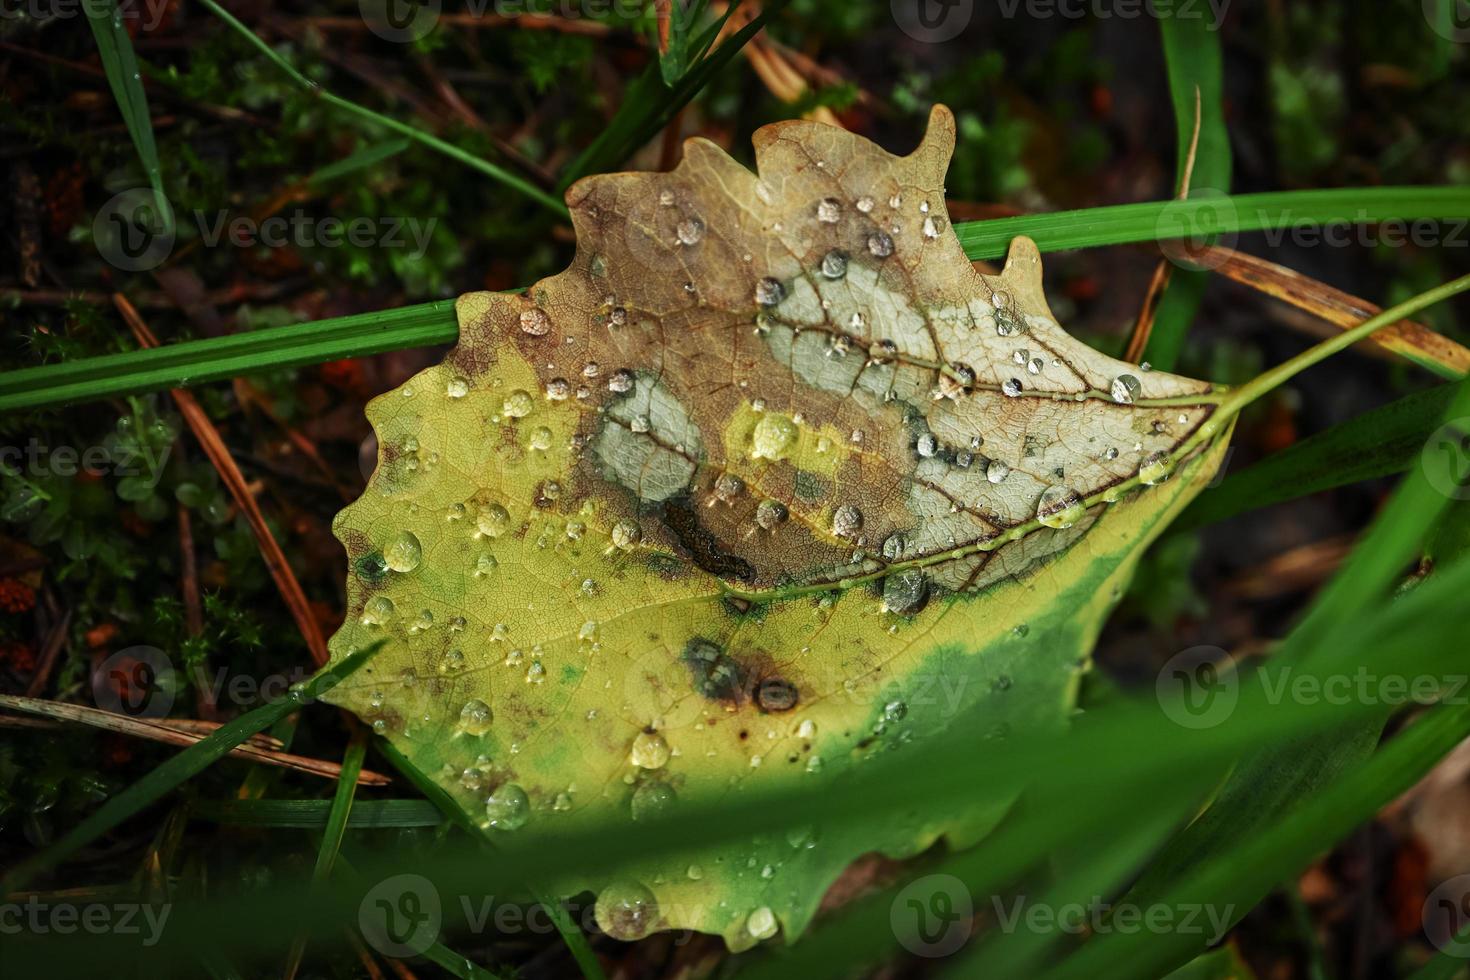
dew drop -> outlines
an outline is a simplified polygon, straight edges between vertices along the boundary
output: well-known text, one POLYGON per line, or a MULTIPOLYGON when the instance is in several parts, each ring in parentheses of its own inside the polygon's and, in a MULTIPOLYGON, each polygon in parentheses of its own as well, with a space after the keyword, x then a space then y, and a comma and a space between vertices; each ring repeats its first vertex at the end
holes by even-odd
POLYGON ((621 520, 615 523, 611 531, 612 544, 617 548, 624 551, 630 551, 636 548, 641 538, 641 530, 637 524, 626 520, 621 520))
POLYGON ((392 620, 396 613, 396 608, 392 600, 383 594, 372 597, 365 603, 361 619, 363 625, 384 625, 392 620))
POLYGON ((547 381, 545 389, 545 397, 552 401, 564 401, 570 396, 571 390, 570 384, 567 379, 558 377, 547 381))
POLYGON ((764 277, 757 282, 754 295, 757 304, 764 307, 773 307, 777 305, 785 298, 786 292, 785 286, 777 279, 770 277, 764 277))
POLYGON ((496 829, 509 831, 519 829, 527 823, 530 813, 529 799, 524 789, 515 783, 504 783, 486 799, 486 813, 489 826, 496 829))
POLYGON ((703 239, 705 232, 705 224, 700 218, 691 216, 678 223, 676 230, 676 234, 681 244, 688 246, 695 245, 703 239))
POLYGON ((868 250, 873 256, 883 258, 890 256, 894 249, 894 243, 892 238, 887 232, 877 231, 868 236, 867 243, 868 250))
POLYGON ((758 940, 767 939, 775 935, 779 928, 779 924, 772 910, 765 905, 751 912, 747 919, 746 926, 751 935, 758 940))
POLYGON ((1154 451, 1144 457, 1140 464, 1139 475, 1140 482, 1146 485, 1153 486, 1161 484, 1168 480, 1174 469, 1174 464, 1167 453, 1160 451, 1154 451))
POLYGON ((1022 393, 1023 389, 1021 381, 1015 378, 1010 378, 1005 381, 1002 386, 1002 393, 1008 397, 1019 397, 1022 393))
POLYGON ((534 403, 530 394, 524 390, 518 389, 509 394, 505 399, 502 406, 502 415, 507 418, 523 418, 531 414, 534 408, 534 403))
POLYGON ((553 435, 549 427, 542 426, 536 428, 530 433, 528 442, 531 449, 541 451, 546 451, 551 447, 553 439, 553 435))
POLYGON ((816 214, 819 221, 830 224, 838 222, 841 216, 841 204, 837 199, 829 197, 822 200, 817 204, 816 214))
POLYGON ((777 460, 783 457, 786 451, 796 440, 798 432, 797 427, 793 420, 777 412, 761 416, 754 429, 752 439, 752 458, 777 460))
POLYGON ((658 905, 653 893, 645 886, 630 879, 610 884, 598 894, 594 907, 594 916, 599 928, 613 938, 625 941, 634 941, 642 938, 653 930, 659 915, 658 905))
POLYGON ((630 761, 639 768, 652 770, 662 768, 668 761, 671 754, 669 746, 663 737, 655 732, 643 731, 636 736, 630 750, 630 761))
POLYGON ((1133 404, 1140 392, 1141 384, 1135 376, 1128 374, 1122 374, 1112 380, 1110 392, 1113 402, 1120 404, 1133 404))
POLYGON ((997 459, 991 459, 987 464, 985 471, 986 478, 992 484, 998 484, 1004 481, 1010 472, 1010 467, 1002 461, 997 459))
POLYGON ((638 821, 655 817, 667 811, 674 804, 676 797, 674 790, 663 782, 645 782, 637 787, 632 795, 630 807, 632 820, 638 821))
POLYGON ((1082 498, 1074 489, 1061 485, 1053 485, 1044 490, 1037 505, 1037 520, 1043 525, 1051 528, 1064 529, 1072 526, 1085 514, 1085 507, 1082 498))
POLYGON ((826 253, 821 262, 821 272, 824 277, 834 280, 843 278, 847 273, 848 261, 846 254, 839 250, 833 250, 826 253))
POLYGON ((477 517, 477 527, 480 534, 485 537, 494 538, 500 536, 508 529, 511 518, 506 508, 498 503, 491 503, 481 507, 477 517))
POLYGON ((459 729, 466 734, 473 736, 482 736, 490 730, 493 715, 491 709, 482 699, 472 699, 465 704, 460 714, 459 729))
POLYGON ((876 204, 872 197, 864 196, 857 199, 855 206, 858 211, 865 214, 870 213, 876 204))
POLYGON ((832 520, 832 533, 838 537, 847 538, 852 538, 856 536, 863 526, 863 518, 861 512, 855 507, 851 505, 840 505, 834 512, 832 520))
POLYGON ((551 320, 546 311, 539 307, 533 307, 521 312, 519 317, 520 327, 523 332, 532 336, 543 336, 551 330, 551 320))
POLYGON ((422 548, 419 540, 413 532, 404 530, 384 549, 384 561, 388 568, 396 572, 405 573, 411 572, 418 567, 422 559, 422 548))
POLYGON ((757 524, 765 530, 770 531, 785 521, 788 516, 787 508, 782 503, 769 499, 765 499, 757 507, 755 518, 757 524))
POLYGON ((446 384, 446 393, 448 398, 455 399, 459 399, 464 397, 468 394, 469 386, 468 382, 462 377, 452 377, 446 384))
POLYGON ((635 379, 633 373, 626 369, 619 369, 609 378, 608 385, 609 390, 615 393, 626 393, 634 387, 635 379))

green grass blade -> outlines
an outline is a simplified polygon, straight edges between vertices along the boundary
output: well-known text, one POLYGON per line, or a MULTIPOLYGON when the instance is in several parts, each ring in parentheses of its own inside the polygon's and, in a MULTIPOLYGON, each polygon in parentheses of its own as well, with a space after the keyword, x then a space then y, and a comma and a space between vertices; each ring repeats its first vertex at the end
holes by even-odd
POLYGON ((1324 224, 1334 222, 1373 223, 1391 218, 1452 220, 1470 218, 1470 187, 1441 186, 1437 187, 1391 187, 1331 189, 1259 193, 1198 200, 1150 202, 1013 217, 957 224, 954 229, 971 259, 995 259, 1003 257, 1013 237, 1024 234, 1034 239, 1043 252, 1168 239, 1182 227, 1211 227, 1223 233, 1253 231, 1303 224, 1324 224))
MULTIPOLYGON (((658 66, 652 65, 631 84, 617 113, 598 137, 566 167, 558 183, 559 189, 564 190, 583 176, 618 169, 639 148, 665 127, 764 26, 785 7, 789 0, 774 0, 763 5, 760 13, 749 23, 692 66, 672 86, 665 86, 658 66)), ((733 5, 723 17, 729 18, 733 5)))
POLYGON ((535 201, 563 219, 569 216, 564 202, 517 175, 418 128, 372 110, 327 91, 299 71, 284 57, 214 0, 199 1, 298 84, 324 102, 353 117, 383 127, 424 145, 479 172, 535 201))
MULTIPOLYGON (((455 342, 458 330, 451 301, 445 300, 387 311, 361 314, 119 354, 39 366, 0 374, 0 413, 222 380, 245 374, 428 345, 455 342)), ((1470 218, 1470 189, 1454 187, 1406 188, 1290 192, 1232 197, 1228 225, 1236 229, 1274 227, 1299 221, 1381 220, 1385 218, 1470 218)), ((1164 228, 1160 218, 1171 208, 1219 208, 1220 201, 1202 202, 1155 202, 956 224, 954 228, 971 259, 1001 258, 1016 235, 1029 235, 1046 251, 1153 240, 1164 228)))
MULTIPOLYGON (((328 880, 341 848, 356 793, 357 783, 366 753, 366 740, 361 729, 355 729, 342 761, 335 793, 328 812, 326 825, 319 847, 312 877, 313 885, 319 887, 328 880)), ((305 952, 308 936, 304 933, 297 936, 288 955, 284 975, 288 978, 295 978, 305 952)))
POLYGON ((323 184, 357 171, 369 168, 406 150, 412 144, 409 139, 401 138, 381 142, 367 147, 345 158, 322 167, 311 174, 307 179, 308 183, 315 185, 323 184))
MULTIPOLYGON (((1198 114, 1199 133, 1190 187, 1218 193, 1229 193, 1232 164, 1228 133, 1224 122, 1223 71, 1219 24, 1209 18, 1177 16, 1175 0, 1160 0, 1157 7, 1178 138, 1176 172, 1181 185, 1198 114)), ((1176 268, 1159 302, 1143 358, 1162 370, 1174 370, 1187 331, 1197 312, 1209 272, 1176 268)))
POLYGON ((0 881, 0 892, 15 891, 36 874, 42 872, 136 814, 224 756, 251 736, 265 730, 277 720, 319 697, 321 693, 350 675, 371 657, 381 645, 381 641, 353 653, 317 673, 298 687, 294 687, 290 696, 253 710, 225 724, 155 769, 110 799, 45 850, 20 863, 0 881))
POLYGON ((454 342, 459 334, 452 301, 438 301, 388 311, 360 314, 302 324, 296 324, 18 370, 0 374, 0 412, 199 384, 272 370, 394 350, 454 342))
POLYGON ((151 117, 141 79, 141 73, 132 43, 115 0, 90 0, 82 6, 96 41, 102 66, 156 200, 161 232, 171 233, 175 217, 164 193, 161 165, 151 122, 151 117))
POLYGON ((1219 485, 1204 492, 1175 521, 1170 532, 1185 531, 1288 500, 1367 479, 1403 472, 1419 458, 1426 441, 1441 421, 1455 391, 1452 385, 1443 385, 1412 394, 1338 424, 1225 478, 1219 485))

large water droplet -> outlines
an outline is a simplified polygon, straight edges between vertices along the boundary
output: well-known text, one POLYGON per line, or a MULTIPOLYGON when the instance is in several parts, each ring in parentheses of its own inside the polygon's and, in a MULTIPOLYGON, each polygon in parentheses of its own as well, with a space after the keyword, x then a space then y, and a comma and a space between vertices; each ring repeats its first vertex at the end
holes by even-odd
POLYGON ((751 912, 747 919, 746 926, 751 936, 759 940, 767 939, 775 935, 779 928, 778 920, 770 908, 765 905, 751 912))
POLYGON ((1152 486, 1164 483, 1172 475, 1175 465, 1167 453, 1160 451, 1154 451, 1144 457, 1140 464, 1139 475, 1140 482, 1146 485, 1152 486))
POLYGON ((539 307, 533 307, 521 312, 519 317, 520 327, 523 332, 532 336, 543 336, 551 330, 551 320, 546 311, 539 307))
POLYGON ((1044 490, 1038 502, 1037 519, 1044 526, 1063 530, 1072 526, 1085 514, 1085 506, 1082 498, 1074 489, 1061 485, 1053 485, 1044 490))
POLYGON ((528 797, 524 789, 515 783, 504 783, 486 799, 486 814, 489 826, 496 829, 509 831, 518 829, 527 823, 530 813, 530 805, 528 797))
POLYGON ((752 442, 752 458, 777 460, 782 458, 789 447, 795 442, 798 432, 797 427, 793 420, 786 416, 778 413, 771 413, 762 416, 755 426, 752 442))
POLYGON ((821 272, 824 277, 834 280, 843 278, 847 273, 848 261, 846 254, 839 250, 832 250, 825 254, 821 263, 821 272))
POLYGON ((446 384, 446 393, 449 398, 454 399, 459 399, 464 397, 468 394, 469 388, 468 382, 463 377, 452 377, 446 384))
POLYGON ((928 596, 928 579, 921 569, 907 569, 886 577, 883 581, 883 607, 885 611, 905 615, 912 615, 921 610, 925 604, 928 596))
POLYGON ((1005 381, 1002 386, 1002 393, 1008 397, 1018 397, 1022 394, 1023 388, 1021 381, 1016 378, 1010 378, 1005 381))
POLYGON ((646 886, 632 880, 624 880, 609 885, 598 894, 594 907, 594 916, 599 927, 611 937, 625 941, 634 941, 642 938, 652 931, 657 922, 659 914, 658 904, 653 894, 646 886))
POLYGON ((894 243, 892 237, 886 232, 878 231, 869 235, 867 242, 868 251, 874 256, 882 258, 890 256, 894 249, 894 243))
POLYGON ((634 821, 645 820, 665 812, 674 804, 676 796, 674 790, 665 783, 657 782, 646 782, 636 788, 631 798, 631 816, 634 821))
POLYGON ((534 402, 530 394, 524 390, 519 389, 510 393, 505 399, 502 406, 502 415, 507 418, 523 418, 531 414, 534 408, 534 402))
POLYGON ((772 277, 764 277, 757 282, 755 289, 755 300, 758 305, 765 307, 773 307, 780 303, 785 297, 786 292, 785 287, 779 280, 772 277))
POLYGON ((413 532, 404 530, 384 549, 384 562, 391 570, 402 573, 411 572, 418 567, 422 559, 422 548, 419 540, 413 532))
POLYGON ((631 551, 636 547, 641 539, 641 531, 638 525, 630 521, 622 520, 614 524, 611 533, 611 539, 614 546, 625 551, 631 551))
POLYGON ((506 508, 498 503, 491 503, 481 507, 477 516, 477 527, 480 534, 486 537, 496 538, 508 529, 511 518, 506 508))
POLYGON ((787 519, 788 511, 784 504, 767 498, 758 505, 755 516, 756 522, 760 527, 768 531, 772 530, 787 519))
POLYGON ((705 224, 699 217, 691 216, 679 222, 676 228, 676 234, 679 241, 686 246, 692 246, 701 241, 705 233, 705 224))
POLYGON ((659 769, 667 763, 671 754, 669 746, 663 737, 655 732, 643 731, 635 737, 630 752, 630 760, 635 766, 645 769, 659 769))
POLYGON ((991 459, 987 464, 985 472, 988 481, 993 484, 998 484, 1004 481, 1010 472, 1009 466, 1005 463, 997 459, 991 459))
POLYGON ((361 622, 366 625, 383 625, 391 621, 395 616, 396 608, 392 600, 384 595, 377 595, 366 601, 361 618, 361 622))
POLYGON ((1137 377, 1129 374, 1122 374, 1112 380, 1110 393, 1114 402, 1120 404, 1132 404, 1140 394, 1141 385, 1137 377))
POLYGON ((490 707, 481 699, 472 699, 465 704, 460 714, 459 729, 470 736, 482 736, 490 730, 493 716, 490 707))
POLYGON ((841 216, 841 204, 837 199, 828 197, 820 201, 817 206, 816 212, 818 220, 824 223, 835 223, 839 221, 841 216))
POLYGON ((863 516, 857 508, 851 505, 842 505, 835 509, 832 520, 832 531, 835 536, 846 538, 851 538, 856 536, 863 526, 863 516))

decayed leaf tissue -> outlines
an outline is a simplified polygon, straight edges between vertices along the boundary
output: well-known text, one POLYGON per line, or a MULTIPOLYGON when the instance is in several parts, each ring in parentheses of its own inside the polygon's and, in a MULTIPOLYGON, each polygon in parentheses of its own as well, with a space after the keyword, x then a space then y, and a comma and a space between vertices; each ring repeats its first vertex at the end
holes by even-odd
MULTIPOLYGON (((474 293, 459 299, 460 342, 445 360, 369 406, 381 453, 367 492, 336 521, 350 560, 348 622, 332 641, 335 656, 386 636, 386 649, 331 697, 369 721, 492 833, 525 840, 797 782, 838 780, 884 752, 922 753, 963 712, 981 712, 993 737, 975 750, 1004 752, 1007 731, 1063 723, 1094 636, 1143 547, 1214 473, 1223 438, 1174 468, 1169 455, 1208 417, 1220 395, 1210 384, 1142 369, 1099 354, 1066 335, 1046 307, 1036 246, 1018 238, 999 277, 975 272, 948 223, 942 185, 954 142, 954 117, 939 106, 917 151, 897 157, 844 130, 793 120, 757 132, 757 175, 705 140, 691 140, 676 171, 588 177, 568 194, 579 245, 572 267, 519 295, 474 293)), ((684 927, 722 935, 734 949, 806 928, 827 886, 859 854, 914 855, 942 837, 960 847, 992 828, 1003 807, 946 811, 919 802, 901 819, 871 825, 812 827, 621 868, 615 877, 556 882, 561 894, 595 890, 599 924, 619 938, 684 927)))

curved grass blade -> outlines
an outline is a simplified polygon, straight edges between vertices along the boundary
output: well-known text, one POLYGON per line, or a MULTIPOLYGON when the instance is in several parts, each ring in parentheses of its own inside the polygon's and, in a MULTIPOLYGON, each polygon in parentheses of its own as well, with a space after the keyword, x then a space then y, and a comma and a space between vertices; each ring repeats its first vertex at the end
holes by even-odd
POLYGON ((296 83, 325 103, 351 116, 384 127, 483 173, 499 183, 515 190, 546 208, 559 217, 567 217, 567 208, 563 202, 518 175, 416 127, 379 113, 329 92, 297 70, 289 61, 214 0, 199 1, 245 39, 296 83))
MULTIPOLYGON (((1180 196, 1189 188, 1202 188, 1207 192, 1227 193, 1230 186, 1232 162, 1223 104, 1223 70, 1219 24, 1205 17, 1179 16, 1177 0, 1160 0, 1156 5, 1178 135, 1177 166, 1180 196), (1198 135, 1193 142, 1189 136, 1194 130, 1198 113, 1198 135), (1195 152, 1190 160, 1191 141, 1195 152)), ((1209 272, 1176 268, 1158 304, 1143 358, 1162 370, 1174 370, 1185 335, 1198 310, 1209 272)))
POLYGON ((132 43, 115 0, 93 0, 81 5, 97 43, 101 63, 155 197, 161 232, 171 233, 175 218, 164 194, 161 166, 140 71, 132 43))
MULTIPOLYGON (((327 817, 326 827, 320 843, 312 877, 313 885, 320 887, 330 875, 342 844, 355 796, 357 773, 361 771, 366 751, 366 739, 361 728, 355 730, 343 757, 341 775, 327 817)), ((305 951, 308 936, 302 933, 294 940, 283 973, 288 980, 296 976, 305 951)))
POLYGON ((1177 519, 1170 530, 1177 533, 1225 520, 1240 514, 1343 485, 1402 472, 1418 459, 1430 435, 1442 420, 1455 392, 1454 386, 1444 385, 1411 394, 1331 427, 1225 478, 1218 486, 1204 491, 1177 519))
POLYGON ((158 767, 111 799, 49 847, 17 865, 0 882, 0 891, 16 891, 30 879, 109 831, 217 761, 251 736, 267 729, 280 718, 298 710, 353 673, 375 654, 382 644, 374 643, 349 655, 292 689, 290 696, 253 710, 228 723, 158 767))

